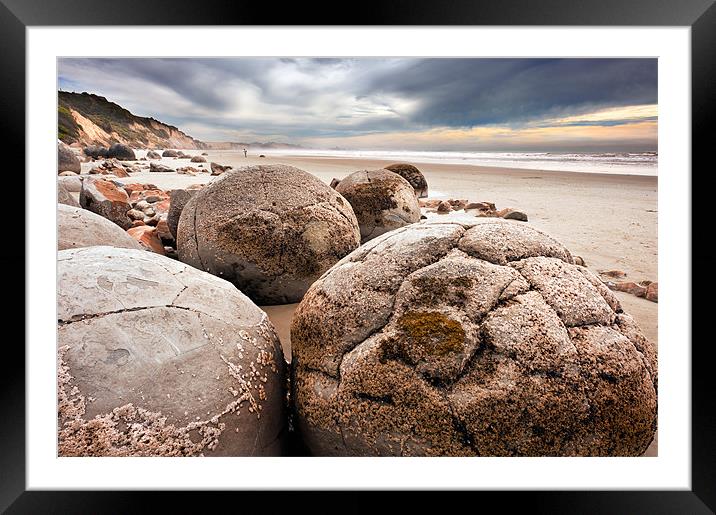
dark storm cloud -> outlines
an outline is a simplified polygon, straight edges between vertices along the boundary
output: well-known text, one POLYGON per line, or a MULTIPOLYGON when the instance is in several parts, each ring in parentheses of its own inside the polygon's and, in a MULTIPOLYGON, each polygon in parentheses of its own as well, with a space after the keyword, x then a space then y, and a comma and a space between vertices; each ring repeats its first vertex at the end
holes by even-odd
MULTIPOLYGON (((572 116, 609 108, 657 103, 657 59, 410 59, 226 58, 59 59, 59 83, 61 88, 100 94, 141 115, 151 116, 175 125, 247 131, 257 134, 280 134, 288 138, 335 137, 398 131, 420 131, 438 127, 457 128, 539 125, 541 120, 572 116)), ((599 120, 594 125, 611 126, 633 120, 599 120)))

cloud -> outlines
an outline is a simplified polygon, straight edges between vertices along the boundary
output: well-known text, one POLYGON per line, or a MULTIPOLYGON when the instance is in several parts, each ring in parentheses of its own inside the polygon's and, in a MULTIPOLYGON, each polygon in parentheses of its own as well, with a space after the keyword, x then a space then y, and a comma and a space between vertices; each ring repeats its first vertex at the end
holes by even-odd
POLYGON ((457 59, 373 58, 333 59, 285 58, 136 58, 86 59, 64 58, 58 62, 60 88, 100 94, 139 115, 150 116, 182 128, 199 139, 216 140, 238 135, 298 142, 343 139, 350 142, 366 135, 424 133, 434 130, 459 130, 467 133, 475 127, 500 127, 514 130, 553 124, 562 126, 631 124, 642 119, 620 110, 657 103, 657 59, 457 59), (596 120, 593 113, 612 111, 612 118, 596 120))

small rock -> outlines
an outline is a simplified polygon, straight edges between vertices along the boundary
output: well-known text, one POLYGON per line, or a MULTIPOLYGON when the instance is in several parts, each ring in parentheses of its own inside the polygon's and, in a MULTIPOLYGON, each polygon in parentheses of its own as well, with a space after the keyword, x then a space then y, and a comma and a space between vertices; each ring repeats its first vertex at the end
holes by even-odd
POLYGON ((76 176, 80 175, 76 172, 75 172, 67 170, 59 173, 58 176, 64 176, 62 177, 69 176, 76 176))
POLYGON ((116 158, 120 160, 136 160, 136 156, 133 150, 128 146, 120 143, 116 143, 109 148, 106 155, 111 158, 116 158))
POLYGON ((653 302, 658 302, 658 282, 651 282, 647 287, 645 298, 653 302))
POLYGON ((467 205, 468 201, 463 199, 449 199, 448 201, 454 210, 458 210, 462 209, 467 205))
POLYGON ((437 199, 431 199, 427 200, 419 199, 419 203, 420 207, 431 208, 435 208, 440 204, 441 200, 437 199))
POLYGON ((507 208, 507 212, 500 216, 505 219, 509 219, 527 222, 529 217, 523 212, 507 208))
POLYGON ((145 225, 143 221, 144 220, 134 220, 132 223, 132 227, 144 226, 145 225))
POLYGON ((330 187, 334 189, 337 187, 340 182, 340 180, 336 178, 334 178, 331 180, 330 187))
POLYGON ((573 256, 575 264, 577 265, 586 267, 587 266, 584 260, 581 256, 575 256, 577 255, 573 256))
POLYGON ((177 157, 181 154, 175 150, 166 149, 162 154, 162 157, 177 157))
POLYGON ((627 276, 627 275, 624 271, 618 270, 609 270, 605 271, 600 271, 599 274, 607 277, 614 278, 623 278, 627 276))
POLYGON ((496 211, 495 203, 485 202, 469 202, 464 207, 464 211, 473 210, 492 211, 496 211))
POLYGON ((615 291, 619 291, 627 293, 634 295, 638 297, 645 297, 647 291, 647 287, 641 285, 633 282, 613 282, 609 281, 605 283, 610 289, 615 291))
POLYGON ((200 156, 194 156, 191 158, 191 162, 198 163, 202 163, 206 162, 206 159, 204 157, 200 156))
POLYGON ((143 212, 137 209, 132 209, 127 212, 127 216, 133 221, 138 220, 143 220, 145 216, 143 212))
POLYGON ((151 164, 150 162, 150 167, 149 171, 151 172, 162 173, 169 173, 174 172, 176 171, 172 168, 165 165, 159 164, 152 162, 151 164))
POLYGON ((213 162, 211 162, 210 165, 212 171, 211 175, 220 175, 226 171, 231 169, 233 167, 226 165, 228 166, 223 166, 213 162))
POLYGON ((259 158, 265 158, 266 156, 262 154, 260 156, 259 154, 259 158))
POLYGON ((149 159, 153 160, 157 160, 161 159, 162 156, 157 152, 153 150, 151 150, 147 153, 146 157, 149 159))
POLYGON ((437 206, 437 212, 440 213, 446 213, 451 212, 453 208, 449 201, 444 200, 439 202, 437 206))

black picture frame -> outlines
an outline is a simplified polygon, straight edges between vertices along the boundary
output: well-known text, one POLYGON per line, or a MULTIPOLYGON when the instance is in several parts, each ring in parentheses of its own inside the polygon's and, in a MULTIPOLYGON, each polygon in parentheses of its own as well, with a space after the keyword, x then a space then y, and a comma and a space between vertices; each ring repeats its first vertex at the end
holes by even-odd
MULTIPOLYGON (((103 2, 96 0, 0 0, 0 60, 4 77, 0 84, 0 99, 6 146, 15 150, 24 167, 25 110, 26 27, 37 26, 170 25, 460 25, 691 26, 692 134, 692 170, 702 163, 706 174, 714 167, 706 161, 715 137, 711 122, 716 101, 716 12, 715 0, 681 0, 675 3, 662 0, 512 0, 488 1, 454 0, 447 2, 421 0, 384 2, 364 1, 359 4, 284 3, 279 5, 245 0, 204 0, 199 4, 179 0, 103 2)), ((479 502, 496 502, 511 508, 522 506, 534 513, 713 513, 716 508, 716 447, 713 440, 716 434, 709 338, 698 340, 663 343, 691 348, 692 362, 692 489, 688 491, 478 492, 479 502)), ((155 494, 128 492, 55 492, 25 491, 25 350, 7 337, 0 383, 0 509, 9 513, 131 513, 147 509, 147 500, 159 494, 163 509, 188 511, 191 502, 206 502, 184 491, 155 494)), ((349 492, 349 499, 338 502, 324 498, 316 506, 351 512, 371 510, 374 502, 359 492, 349 492)), ((14 238, 14 250, 0 254, 3 268, 15 272, 25 260, 25 247, 14 238)), ((255 499, 256 494, 241 492, 212 495, 212 504, 240 496, 242 503, 257 500, 264 503, 269 496, 273 505, 285 497, 274 493, 255 499)), ((707 307, 692 300, 692 320, 705 320, 707 307)), ((404 498, 406 503, 427 506, 424 493, 414 492, 404 498)), ((704 253, 692 260, 692 271, 708 265, 704 253)), ((691 172, 692 205, 699 205, 699 189, 692 187, 696 175, 691 172)), ((17 213, 24 210, 24 194, 16 193, 17 213)), ((451 504, 464 502, 451 493, 451 504)), ((26 306, 14 298, 15 309, 26 306)), ((32 272, 23 264, 25 274, 32 272)))

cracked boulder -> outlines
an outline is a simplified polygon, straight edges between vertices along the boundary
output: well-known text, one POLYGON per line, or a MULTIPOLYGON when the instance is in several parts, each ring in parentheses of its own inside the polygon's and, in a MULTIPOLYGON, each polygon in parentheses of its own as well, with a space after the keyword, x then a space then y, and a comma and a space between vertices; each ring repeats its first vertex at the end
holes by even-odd
POLYGON ((80 192, 80 205, 84 208, 89 210, 115 223, 126 230, 131 226, 131 219, 127 216, 127 212, 132 208, 127 193, 113 182, 108 180, 87 178, 83 180, 80 192))
POLYGON ((60 456, 253 456, 281 454, 285 432, 284 392, 284 362, 278 337, 266 314, 230 283, 173 260, 141 250, 94 247, 58 252, 58 446, 60 456))
POLYGON ((361 238, 363 243, 384 233, 420 220, 421 211, 413 188, 407 180, 397 174, 384 169, 354 172, 342 180, 336 187, 336 191, 345 197, 351 205, 359 223, 361 238))
POLYGON ((415 194, 418 198, 423 198, 428 197, 428 185, 424 176, 416 166, 406 163, 395 163, 384 168, 395 173, 406 179, 411 185, 414 188, 415 194))
POLYGON ((259 304, 281 304, 298 302, 311 284, 335 263, 358 246, 360 239, 358 224, 349 203, 340 195, 312 175, 296 168, 283 165, 250 166, 229 171, 195 193, 182 210, 177 230, 177 251, 181 261, 230 281, 259 304))
POLYGON ((140 245, 120 227, 106 219, 88 210, 59 203, 57 212, 58 234, 58 250, 95 246, 108 246, 133 249, 141 249, 140 245))
POLYGON ((575 265, 571 253, 555 239, 518 221, 467 217, 450 221, 433 220, 407 226, 378 237, 346 256, 311 286, 295 312, 291 325, 293 396, 298 431, 314 455, 355 456, 638 456, 645 452, 656 431, 657 383, 656 351, 612 293, 588 269, 575 265))

